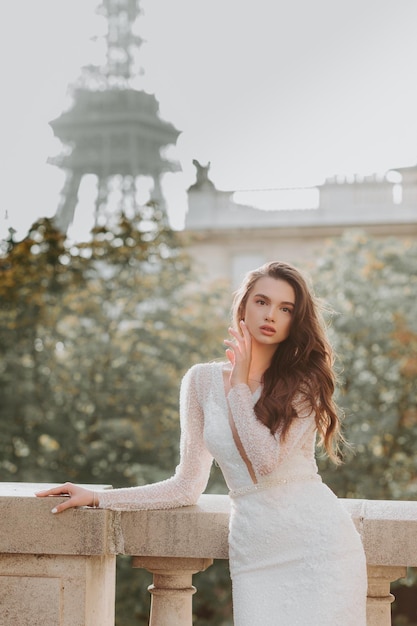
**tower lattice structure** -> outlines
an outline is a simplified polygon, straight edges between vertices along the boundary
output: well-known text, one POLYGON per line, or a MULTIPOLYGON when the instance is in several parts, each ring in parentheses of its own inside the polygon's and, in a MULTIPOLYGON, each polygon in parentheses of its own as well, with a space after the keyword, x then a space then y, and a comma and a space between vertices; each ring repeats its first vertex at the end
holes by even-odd
POLYGON ((106 18, 107 32, 105 36, 106 50, 106 60, 103 67, 87 66, 74 88, 72 107, 50 123, 55 135, 67 147, 59 156, 49 159, 49 162, 64 169, 66 177, 55 219, 56 225, 65 233, 73 221, 82 177, 90 173, 97 177, 97 193, 95 203, 96 220, 107 211, 111 190, 118 189, 119 204, 123 209, 136 204, 138 176, 152 177, 153 183, 152 199, 163 205, 164 201, 160 184, 161 175, 165 172, 178 170, 177 164, 162 157, 161 149, 176 142, 179 133, 171 124, 159 118, 159 106, 155 96, 131 87, 134 80, 142 70, 135 68, 137 53, 142 41, 134 32, 134 24, 140 12, 139 0, 103 0, 97 10, 106 18))

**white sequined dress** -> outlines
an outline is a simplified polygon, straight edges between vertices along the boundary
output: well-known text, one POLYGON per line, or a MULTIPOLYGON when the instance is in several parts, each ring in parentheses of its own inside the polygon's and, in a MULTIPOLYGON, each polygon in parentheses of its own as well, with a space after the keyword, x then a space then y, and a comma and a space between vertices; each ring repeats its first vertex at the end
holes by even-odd
POLYGON ((210 363, 193 366, 182 380, 180 405, 181 425, 180 462, 173 477, 161 482, 144 486, 106 491, 100 494, 100 507, 116 509, 162 509, 194 504, 206 487, 213 458, 218 462, 230 491, 231 507, 229 542, 233 597, 234 626, 366 626, 366 564, 360 537, 349 515, 335 495, 319 478, 314 454, 316 433, 314 417, 301 407, 296 407, 298 415, 283 443, 256 419, 253 408, 261 389, 254 393, 244 384, 232 388, 226 397, 222 363, 210 363), (231 415, 242 445, 256 475, 256 486, 235 443, 229 421, 231 415))

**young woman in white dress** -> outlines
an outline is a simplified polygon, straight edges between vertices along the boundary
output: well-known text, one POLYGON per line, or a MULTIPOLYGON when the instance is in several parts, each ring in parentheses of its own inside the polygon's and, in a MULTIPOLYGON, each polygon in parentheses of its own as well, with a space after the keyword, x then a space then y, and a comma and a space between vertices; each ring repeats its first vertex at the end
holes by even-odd
POLYGON ((76 506, 97 506, 114 509, 161 509, 195 504, 207 484, 213 457, 219 463, 230 491, 231 509, 229 540, 235 626, 366 626, 366 561, 360 537, 343 505, 319 477, 315 457, 316 437, 334 462, 339 463, 339 444, 343 442, 337 410, 332 398, 335 382, 332 366, 332 354, 314 295, 299 271, 289 264, 277 262, 267 264, 249 273, 235 296, 233 310, 234 326, 229 329, 230 339, 225 340, 227 361, 194 365, 184 376, 181 387, 180 402, 181 431, 180 462, 172 478, 154 484, 97 493, 70 483, 38 493, 39 497, 66 494, 69 498, 51 510, 55 514, 76 506))

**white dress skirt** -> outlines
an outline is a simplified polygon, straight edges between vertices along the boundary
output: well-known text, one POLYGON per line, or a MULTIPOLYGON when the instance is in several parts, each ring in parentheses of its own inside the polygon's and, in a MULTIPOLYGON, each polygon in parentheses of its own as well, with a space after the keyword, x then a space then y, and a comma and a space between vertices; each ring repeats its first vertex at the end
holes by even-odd
POLYGON ((361 541, 349 515, 332 492, 321 482, 309 480, 285 484, 232 498, 232 510, 230 526, 230 565, 233 587, 234 626, 366 626, 366 565, 361 541))

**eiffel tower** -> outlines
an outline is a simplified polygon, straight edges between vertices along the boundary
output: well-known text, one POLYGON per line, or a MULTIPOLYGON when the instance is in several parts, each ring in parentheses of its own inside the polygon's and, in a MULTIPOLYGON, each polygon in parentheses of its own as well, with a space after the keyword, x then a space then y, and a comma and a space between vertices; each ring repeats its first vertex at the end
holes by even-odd
POLYGON ((152 200, 164 205, 160 182, 163 172, 179 170, 178 165, 161 157, 161 148, 176 143, 179 133, 171 124, 164 121, 159 117, 159 106, 155 96, 133 88, 132 83, 142 71, 135 68, 135 59, 142 41, 134 32, 134 24, 140 12, 139 0, 103 0, 96 10, 106 18, 107 32, 105 37, 106 49, 106 61, 103 67, 91 66, 85 67, 79 80, 74 87, 72 107, 50 123, 54 133, 66 147, 60 155, 49 159, 49 163, 59 166, 65 171, 66 177, 55 219, 56 226, 65 233, 73 221, 81 182, 85 175, 94 174, 97 180, 97 194, 95 202, 95 223, 114 209, 109 208, 110 196, 117 190, 118 204, 123 210, 136 205, 138 177, 147 176, 153 180, 152 200))

